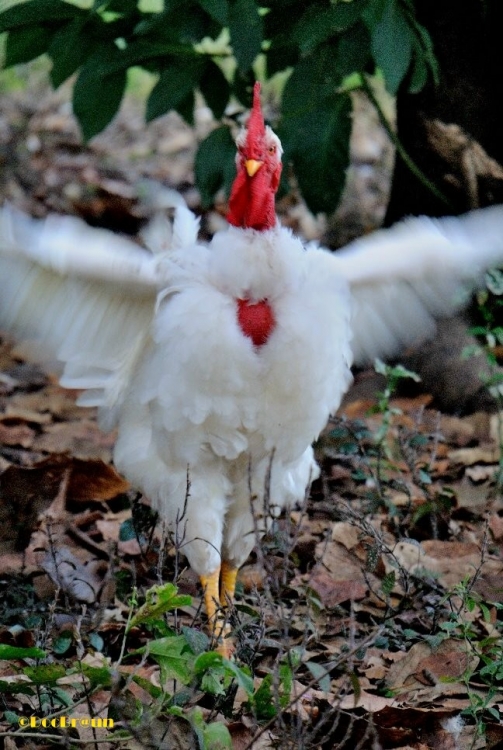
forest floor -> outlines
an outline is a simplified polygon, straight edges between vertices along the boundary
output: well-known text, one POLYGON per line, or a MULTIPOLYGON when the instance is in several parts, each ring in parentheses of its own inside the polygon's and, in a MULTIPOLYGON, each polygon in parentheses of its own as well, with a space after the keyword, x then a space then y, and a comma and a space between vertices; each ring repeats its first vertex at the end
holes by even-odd
MULTIPOLYGON (((5 749, 61 746, 69 748, 278 748, 458 750, 503 748, 503 504, 501 468, 502 422, 499 414, 482 412, 462 417, 440 413, 428 392, 406 397, 386 391, 400 372, 391 367, 377 382, 372 372, 359 374, 360 387, 326 429, 315 448, 322 472, 305 504, 277 522, 239 574, 237 603, 230 616, 236 650, 233 663, 209 655, 197 579, 185 565, 179 547, 155 521, 146 504, 110 466, 114 436, 99 432, 94 411, 76 406, 76 393, 61 389, 55 377, 24 361, 10 340, 0 338, 0 739, 5 749), (114 728, 91 726, 90 718, 113 718, 114 728), (74 726, 62 726, 61 717, 75 718, 74 726)), ((64 95, 32 89, 4 96, 0 108, 0 195, 35 217, 51 212, 76 213, 95 224, 135 234, 152 210, 138 198, 137 184, 146 178, 180 189, 193 209, 199 209, 191 171, 196 143, 212 126, 203 109, 195 133, 172 114, 145 127, 138 101, 129 101, 115 125, 84 148, 64 95)), ((381 132, 376 140, 362 136, 360 156, 353 163, 356 188, 340 211, 366 231, 382 219, 391 159, 381 132), (357 221, 354 205, 358 193, 363 208, 357 221)), ((286 198, 279 207, 284 221, 311 239, 327 230, 296 201, 286 198)), ((222 221, 224 202, 203 218, 208 232, 222 221)))

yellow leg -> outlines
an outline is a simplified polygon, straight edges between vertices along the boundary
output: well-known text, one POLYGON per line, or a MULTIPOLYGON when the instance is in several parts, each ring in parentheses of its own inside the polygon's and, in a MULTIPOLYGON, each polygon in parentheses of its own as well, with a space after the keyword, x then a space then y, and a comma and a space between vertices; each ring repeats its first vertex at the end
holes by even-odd
POLYGON ((209 623, 210 630, 217 642, 216 650, 226 658, 230 658, 233 650, 230 639, 224 637, 229 633, 228 626, 222 614, 219 602, 219 593, 220 567, 207 576, 201 576, 200 580, 204 591, 204 600, 209 623))
POLYGON ((233 566, 228 561, 223 561, 221 568, 220 583, 220 603, 223 608, 228 607, 230 603, 232 603, 234 598, 237 578, 238 568, 233 566))
POLYGON ((201 584, 203 588, 206 611, 211 627, 214 628, 218 613, 219 605, 219 591, 220 569, 218 567, 215 571, 207 576, 201 576, 200 578, 201 584))
POLYGON ((234 650, 232 639, 228 637, 230 629, 221 610, 227 607, 234 597, 237 573, 237 569, 224 562, 221 568, 216 569, 212 574, 200 578, 204 593, 205 605, 211 631, 217 641, 217 651, 225 657, 230 658, 234 650), (219 583, 220 585, 220 597, 219 594, 219 583))

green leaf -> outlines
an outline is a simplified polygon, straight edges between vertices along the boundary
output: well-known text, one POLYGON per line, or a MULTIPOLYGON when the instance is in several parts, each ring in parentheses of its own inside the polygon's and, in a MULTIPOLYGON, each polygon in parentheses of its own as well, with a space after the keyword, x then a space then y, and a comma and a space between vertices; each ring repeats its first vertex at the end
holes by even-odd
POLYGON ((218 652, 207 652, 199 655, 194 662, 194 672, 198 675, 203 675, 207 672, 213 670, 214 676, 221 675, 226 675, 234 678, 242 689, 246 692, 249 697, 252 696, 254 690, 253 681, 249 674, 242 668, 238 667, 235 663, 223 657, 218 652))
POLYGON ((39 648, 33 647, 25 648, 12 646, 5 644, 0 644, 0 660, 14 660, 30 658, 33 659, 42 658, 46 658, 46 652, 39 648))
POLYGON ((282 101, 282 113, 285 118, 308 114, 323 106, 325 100, 334 98, 342 81, 343 77, 337 68, 338 59, 337 48, 330 44, 325 44, 314 53, 300 61, 295 67, 285 86, 282 101))
POLYGON ((193 678, 193 670, 194 656, 190 651, 184 636, 172 636, 155 640, 150 642, 147 647, 149 655, 153 657, 158 663, 161 669, 161 679, 163 683, 170 678, 177 679, 185 685, 190 683, 193 678))
POLYGON ((216 696, 221 695, 225 695, 224 679, 225 675, 222 669, 212 670, 214 669, 210 669, 202 675, 200 687, 203 692, 216 696))
POLYGON ((203 632, 194 628, 183 626, 182 628, 182 632, 186 639, 193 653, 197 655, 203 653, 208 649, 210 641, 207 635, 203 632))
POLYGON ((198 4, 216 21, 223 26, 228 26, 229 10, 229 5, 227 0, 198 0, 198 4))
POLYGON ((61 23, 68 19, 72 19, 78 16, 88 15, 88 11, 83 10, 75 5, 57 0, 28 0, 28 2, 19 3, 9 8, 0 14, 0 33, 25 26, 41 25, 49 21, 61 23))
POLYGON ((252 698, 252 702, 258 721, 270 720, 277 715, 277 708, 274 704, 274 698, 271 687, 272 685, 272 674, 267 674, 262 681, 252 698))
POLYGON ((3 716, 4 720, 10 724, 14 725, 19 726, 19 715, 13 711, 5 710, 3 714, 3 716))
POLYGON ((221 119, 223 115, 229 99, 230 93, 230 87, 219 66, 210 60, 207 64, 199 83, 199 86, 207 104, 212 111, 216 119, 221 119))
POLYGON ((226 668, 234 677, 241 688, 245 691, 248 696, 252 696, 254 689, 253 680, 248 673, 244 669, 239 667, 233 662, 227 659, 223 659, 223 663, 226 668))
POLYGON ((200 191, 203 207, 211 206, 215 193, 223 187, 229 195, 231 186, 236 174, 235 163, 236 148, 228 127, 223 126, 214 130, 200 145, 195 160, 195 173, 197 186, 200 191))
POLYGON ((345 182, 346 170, 349 164, 349 139, 351 131, 351 100, 348 94, 335 94, 319 101, 311 111, 284 119, 279 133, 285 148, 285 160, 291 158, 303 197, 312 212, 333 212, 338 204, 345 182))
POLYGON ((55 682, 62 677, 66 675, 66 670, 61 664, 45 664, 44 665, 30 666, 24 668, 23 673, 30 678, 33 683, 39 685, 49 684, 55 682))
POLYGON ((157 700, 160 699, 166 695, 163 689, 153 684, 150 680, 145 678, 138 675, 134 675, 132 679, 137 684, 141 687, 153 698, 157 700))
POLYGON ((408 84, 407 90, 412 94, 417 93, 423 89, 428 79, 428 69, 421 52, 417 45, 414 48, 414 53, 412 63, 412 70, 408 84))
POLYGON ((331 679, 330 675, 327 671, 327 666, 314 662, 309 661, 305 663, 307 667, 313 676, 318 682, 320 689, 325 692, 330 693, 331 687, 331 679))
POLYGON ((164 43, 183 44, 189 48, 200 41, 204 36, 216 37, 220 30, 217 24, 211 20, 198 4, 192 3, 175 2, 166 2, 164 11, 160 13, 144 13, 142 19, 134 26, 134 36, 142 35, 150 43, 164 43))
POLYGON ((138 0, 109 0, 106 6, 106 12, 118 13, 126 15, 130 15, 135 13, 137 9, 138 4, 138 0))
POLYGON ((189 125, 194 126, 195 91, 190 91, 186 96, 179 104, 176 109, 181 116, 189 125))
POLYGON ((346 30, 358 22, 366 5, 366 0, 353 0, 349 3, 340 3, 321 8, 317 5, 308 6, 305 12, 296 24, 291 36, 292 41, 297 44, 302 54, 311 53, 317 46, 336 35, 340 35, 346 30))
POLYGON ((366 27, 363 23, 357 23, 348 30, 345 34, 340 37, 337 47, 337 54, 335 64, 336 69, 341 78, 345 78, 353 73, 365 71, 370 55, 370 42, 369 33, 366 27))
POLYGON ((137 536, 134 523, 132 518, 128 518, 120 524, 119 533, 119 541, 127 541, 138 538, 137 536))
POLYGON ((51 686, 51 697, 53 701, 57 705, 55 698, 59 701, 60 705, 63 706, 69 707, 74 705, 74 700, 72 696, 66 691, 57 686, 51 686))
POLYGON ((35 694, 34 689, 28 685, 25 681, 15 682, 8 682, 0 679, 0 694, 10 694, 15 695, 17 694, 30 695, 30 696, 35 694))
POLYGON ((485 278, 485 282, 487 287, 494 295, 499 296, 503 295, 503 271, 499 269, 493 269, 486 272, 485 278))
POLYGON ((191 604, 192 598, 188 595, 179 595, 177 587, 172 583, 169 582, 162 585, 153 587, 146 592, 146 602, 141 606, 136 614, 130 622, 128 630, 143 623, 150 622, 159 618, 166 613, 182 606, 187 606, 191 604))
POLYGON ((420 469, 418 473, 420 481, 424 484, 431 484, 432 482, 431 476, 430 476, 428 472, 423 469, 420 469))
POLYGON ((96 651, 101 652, 104 650, 105 643, 103 638, 97 633, 91 633, 89 639, 89 643, 96 651))
POLYGON ((96 47, 86 30, 87 19, 77 18, 61 28, 55 33, 48 51, 53 63, 50 75, 52 84, 56 89, 83 64, 85 60, 95 52, 96 47))
POLYGON ((228 728, 221 722, 213 722, 213 723, 206 725, 203 730, 204 750, 232 750, 232 740, 228 728))
POLYGON ((5 51, 5 68, 15 65, 28 62, 46 52, 51 42, 54 32, 54 28, 37 25, 38 26, 26 26, 10 31, 7 37, 5 51))
POLYGON ((111 669, 107 667, 93 667, 82 662, 81 668, 83 673, 90 681, 90 685, 93 690, 98 686, 105 687, 110 687, 113 681, 111 669))
POLYGON ((175 62, 162 72, 148 100, 146 118, 150 121, 174 109, 178 111, 187 119, 191 119, 192 112, 187 113, 186 106, 188 97, 193 97, 193 91, 204 71, 205 64, 202 58, 196 57, 179 62, 175 62))
POLYGON ((411 60, 414 37, 403 9, 397 0, 374 0, 372 10, 367 10, 363 15, 371 34, 371 50, 376 65, 382 70, 388 90, 393 94, 397 92, 400 84, 407 73, 411 60))
POLYGON ((100 75, 100 69, 88 61, 81 70, 74 87, 73 96, 73 109, 81 127, 84 139, 87 141, 99 133, 108 125, 119 109, 127 81, 127 74, 125 70, 106 75, 100 75))
POLYGON ((239 68, 243 73, 247 72, 261 50, 263 35, 263 27, 262 20, 258 12, 258 7, 254 0, 230 0, 229 17, 229 28, 232 48, 239 68))
POLYGON ((73 638, 72 633, 64 632, 53 640, 53 652, 58 655, 65 654, 71 646, 73 642, 73 638))
POLYGON ((222 666, 224 659, 222 655, 213 651, 198 654, 198 656, 194 663, 194 668, 195 674, 203 674, 207 670, 215 667, 222 666))
POLYGON ((438 86, 439 80, 439 68, 438 61, 434 53, 433 42, 429 33, 424 26, 419 23, 413 15, 412 18, 413 30, 416 36, 416 58, 422 58, 432 74, 434 84, 438 86))
POLYGON ((394 571, 391 571, 385 575, 382 580, 381 585, 381 590, 385 596, 389 596, 394 588, 396 581, 396 575, 394 571))
POLYGON ((289 664, 280 664, 279 668, 280 688, 280 705, 282 709, 285 709, 289 704, 293 686, 293 671, 289 664))

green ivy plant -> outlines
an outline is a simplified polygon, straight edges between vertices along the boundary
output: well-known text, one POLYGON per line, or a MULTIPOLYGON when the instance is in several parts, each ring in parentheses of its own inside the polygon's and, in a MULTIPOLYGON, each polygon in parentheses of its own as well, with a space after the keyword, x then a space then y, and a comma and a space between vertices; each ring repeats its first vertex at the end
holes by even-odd
MULTIPOLYGON (((348 88, 379 69, 391 94, 403 87, 412 92, 420 91, 430 77, 437 78, 437 66, 429 33, 416 19, 414 0, 279 0, 165 0, 161 11, 146 10, 144 0, 95 0, 86 8, 60 0, 29 0, 15 4, 0 14, 0 32, 7 32, 5 63, 6 68, 47 54, 52 61, 51 80, 55 88, 77 72, 73 93, 73 107, 86 141, 104 129, 118 111, 126 86, 128 69, 138 66, 156 75, 157 81, 147 101, 146 116, 148 121, 174 109, 189 123, 193 122, 195 91, 200 91, 217 120, 221 120, 231 97, 249 108, 257 58, 262 55, 265 79, 281 72, 287 78, 275 127, 283 141, 286 161, 292 164, 302 194, 312 212, 333 211, 341 196, 348 164, 352 106, 348 88)), ((201 143, 196 162, 196 178, 204 203, 210 204, 216 191, 223 187, 228 191, 234 174, 233 162, 235 150, 228 124, 221 125, 201 143)))

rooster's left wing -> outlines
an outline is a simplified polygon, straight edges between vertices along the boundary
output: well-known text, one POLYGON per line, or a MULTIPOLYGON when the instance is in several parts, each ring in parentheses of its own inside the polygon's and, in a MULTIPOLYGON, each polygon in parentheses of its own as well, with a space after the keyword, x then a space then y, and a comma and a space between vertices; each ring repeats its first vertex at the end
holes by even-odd
POLYGON ((105 407, 105 412, 120 404, 136 361, 147 338, 154 313, 157 293, 163 286, 166 264, 159 264, 156 257, 129 241, 108 231, 92 228, 76 218, 54 216, 42 221, 33 220, 6 206, 0 213, 0 324, 19 338, 28 340, 30 349, 39 361, 54 364, 57 360, 63 364, 62 384, 67 387, 87 390, 80 403, 105 407))
POLYGON ((436 327, 435 319, 453 314, 467 304, 470 292, 483 281, 484 270, 503 263, 503 206, 495 206, 469 213, 463 216, 434 219, 423 217, 408 219, 388 229, 381 230, 355 241, 333 255, 333 261, 350 285, 354 306, 352 325, 354 364, 361 365, 370 363, 377 357, 386 358, 397 354, 407 346, 418 343, 434 335, 436 327))

